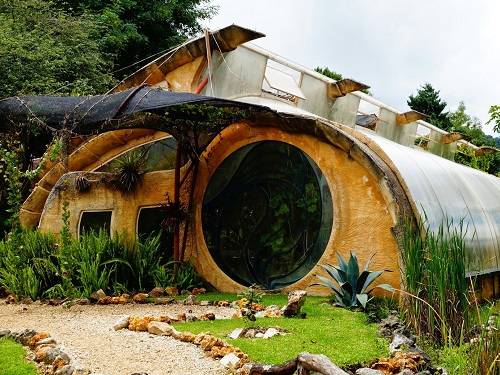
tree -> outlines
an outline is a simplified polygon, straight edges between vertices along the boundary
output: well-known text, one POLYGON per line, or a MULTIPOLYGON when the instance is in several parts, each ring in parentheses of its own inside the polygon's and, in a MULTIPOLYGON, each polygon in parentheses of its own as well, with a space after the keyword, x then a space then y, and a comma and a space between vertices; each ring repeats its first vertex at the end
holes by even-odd
POLYGON ((489 112, 490 118, 487 123, 488 124, 493 123, 494 125, 493 130, 498 133, 500 133, 500 105, 494 105, 490 107, 489 112))
POLYGON ((407 103, 411 109, 412 109, 425 114, 429 117, 429 122, 438 127, 445 130, 449 130, 451 126, 448 112, 443 112, 447 105, 445 101, 441 99, 439 95, 440 91, 433 88, 431 84, 426 83, 418 90, 416 95, 410 95, 407 103))
POLYGON ((0 97, 22 95, 55 93, 60 94, 93 94, 105 91, 113 85, 114 81, 109 71, 112 67, 109 55, 102 53, 97 41, 99 26, 94 19, 84 14, 80 18, 73 17, 60 10, 52 9, 49 2, 42 0, 0 0, 0 72, 0 97))
MULTIPOLYGON (((478 146, 486 146, 495 147, 500 138, 496 139, 488 135, 483 132, 481 123, 479 119, 466 113, 466 107, 464 102, 460 102, 457 110, 449 114, 449 119, 451 126, 449 130, 463 134, 466 140, 478 146)), ((475 156, 474 150, 464 145, 460 145, 455 156, 455 161, 462 164, 496 175, 500 173, 500 154, 496 153, 479 156, 475 156)))
MULTIPOLYGON (((116 69, 123 69, 132 63, 162 51, 165 51, 183 42, 188 38, 201 31, 200 21, 210 19, 216 12, 217 8, 208 4, 211 0, 141 0, 54 0, 56 6, 77 16, 88 13, 94 15, 100 24, 100 34, 101 46, 105 52, 115 54, 114 62, 116 69)), ((122 76, 126 72, 120 71, 122 76)))

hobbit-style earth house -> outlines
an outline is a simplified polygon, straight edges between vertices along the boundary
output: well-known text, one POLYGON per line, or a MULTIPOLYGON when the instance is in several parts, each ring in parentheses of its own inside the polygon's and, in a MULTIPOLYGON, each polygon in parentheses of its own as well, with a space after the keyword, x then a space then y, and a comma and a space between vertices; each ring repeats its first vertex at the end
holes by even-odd
MULTIPOLYGON (((306 289, 319 294, 322 290, 311 286, 321 263, 335 263, 336 251, 345 256, 354 249, 362 263, 375 253, 372 268, 393 270, 383 274, 381 281, 400 286, 399 248, 405 220, 424 223, 433 231, 446 219, 457 225, 464 219, 471 258, 476 261, 467 272, 482 275, 482 291, 485 296, 500 294, 500 178, 452 162, 460 136, 441 130, 422 120, 422 116, 414 111, 401 113, 360 91, 368 87, 350 79, 335 81, 248 43, 264 35, 234 25, 192 40, 161 56, 120 83, 113 93, 94 97, 16 97, 0 103, 1 117, 35 115, 54 129, 64 129, 72 136, 65 161, 55 162, 46 161, 37 184, 23 205, 19 216, 23 226, 54 232, 61 231, 63 210, 67 205, 71 230, 76 235, 88 229, 103 229, 140 237, 158 231, 169 211, 178 228, 176 235, 162 234, 164 246, 178 259, 190 259, 201 276, 220 291, 236 291, 255 283, 270 289, 306 289), (133 191, 118 189, 111 179, 113 160, 140 156, 147 171, 133 191), (425 150, 416 145, 416 139, 424 140, 425 150), (167 196, 174 204, 165 205, 167 196)), ((486 152, 476 147, 476 153, 486 152)))

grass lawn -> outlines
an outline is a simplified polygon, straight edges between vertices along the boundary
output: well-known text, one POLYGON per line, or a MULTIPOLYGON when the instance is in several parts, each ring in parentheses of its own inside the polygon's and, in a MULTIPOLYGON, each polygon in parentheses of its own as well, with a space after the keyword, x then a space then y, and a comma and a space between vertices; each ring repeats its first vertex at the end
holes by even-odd
POLYGON ((2 338, 0 341, 0 375, 37 375, 37 371, 35 365, 28 362, 25 358, 25 349, 19 344, 9 339, 2 338))
MULTIPOLYGON (((332 307, 326 303, 327 299, 319 297, 307 297, 306 302, 302 310, 307 313, 307 319, 271 318, 265 318, 257 319, 256 325, 265 327, 278 326, 287 330, 289 334, 282 336, 276 336, 270 339, 230 339, 226 337, 233 329, 246 326, 245 322, 239 319, 227 320, 203 321, 174 324, 178 330, 189 331, 194 333, 209 332, 242 349, 253 360, 259 363, 276 364, 284 362, 291 359, 301 352, 305 351, 318 354, 325 354, 335 363, 340 366, 365 363, 388 354, 388 344, 386 340, 377 336, 377 324, 367 324, 366 314, 359 312, 355 312, 344 309, 332 307)), ((218 294, 208 293, 199 297, 200 300, 237 300, 237 296, 233 294, 218 294)), ((286 303, 287 297, 282 295, 270 295, 263 298, 264 305, 276 304, 281 306, 286 303)))

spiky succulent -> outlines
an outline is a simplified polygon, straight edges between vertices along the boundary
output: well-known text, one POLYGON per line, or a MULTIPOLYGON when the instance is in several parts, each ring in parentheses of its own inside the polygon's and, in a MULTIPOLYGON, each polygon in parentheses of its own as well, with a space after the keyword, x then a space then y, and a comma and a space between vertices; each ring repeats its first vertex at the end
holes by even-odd
POLYGON ((340 254, 337 253, 338 265, 324 264, 320 266, 326 271, 330 278, 320 275, 315 275, 321 282, 312 285, 320 285, 332 289, 332 295, 333 299, 339 306, 351 308, 356 307, 361 307, 365 310, 367 303, 374 297, 370 297, 371 292, 376 288, 380 288, 389 291, 394 291, 393 287, 388 284, 380 284, 371 288, 372 283, 385 272, 392 272, 388 270, 378 271, 368 271, 373 255, 369 259, 366 264, 364 269, 360 274, 358 260, 356 255, 351 251, 348 263, 340 254))

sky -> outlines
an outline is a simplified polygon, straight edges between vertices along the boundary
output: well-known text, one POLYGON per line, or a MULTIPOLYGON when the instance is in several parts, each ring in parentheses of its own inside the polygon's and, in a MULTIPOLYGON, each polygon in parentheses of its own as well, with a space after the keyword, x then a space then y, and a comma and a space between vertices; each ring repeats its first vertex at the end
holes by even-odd
MULTIPOLYGON (((346 78, 352 78, 370 85, 374 97, 402 111, 409 110, 406 101, 409 95, 416 92, 421 85, 428 82, 441 92, 441 96, 448 104, 447 109, 452 111, 456 109, 460 101, 464 101, 469 114, 477 117, 484 123, 489 119, 488 112, 491 105, 500 103, 500 0, 278 0, 213 0, 213 4, 219 6, 218 14, 205 24, 212 30, 235 23, 264 33, 266 37, 253 42, 290 60, 310 68, 326 66, 340 73, 346 78)), ((492 125, 484 126, 485 133, 492 134, 492 125)))

